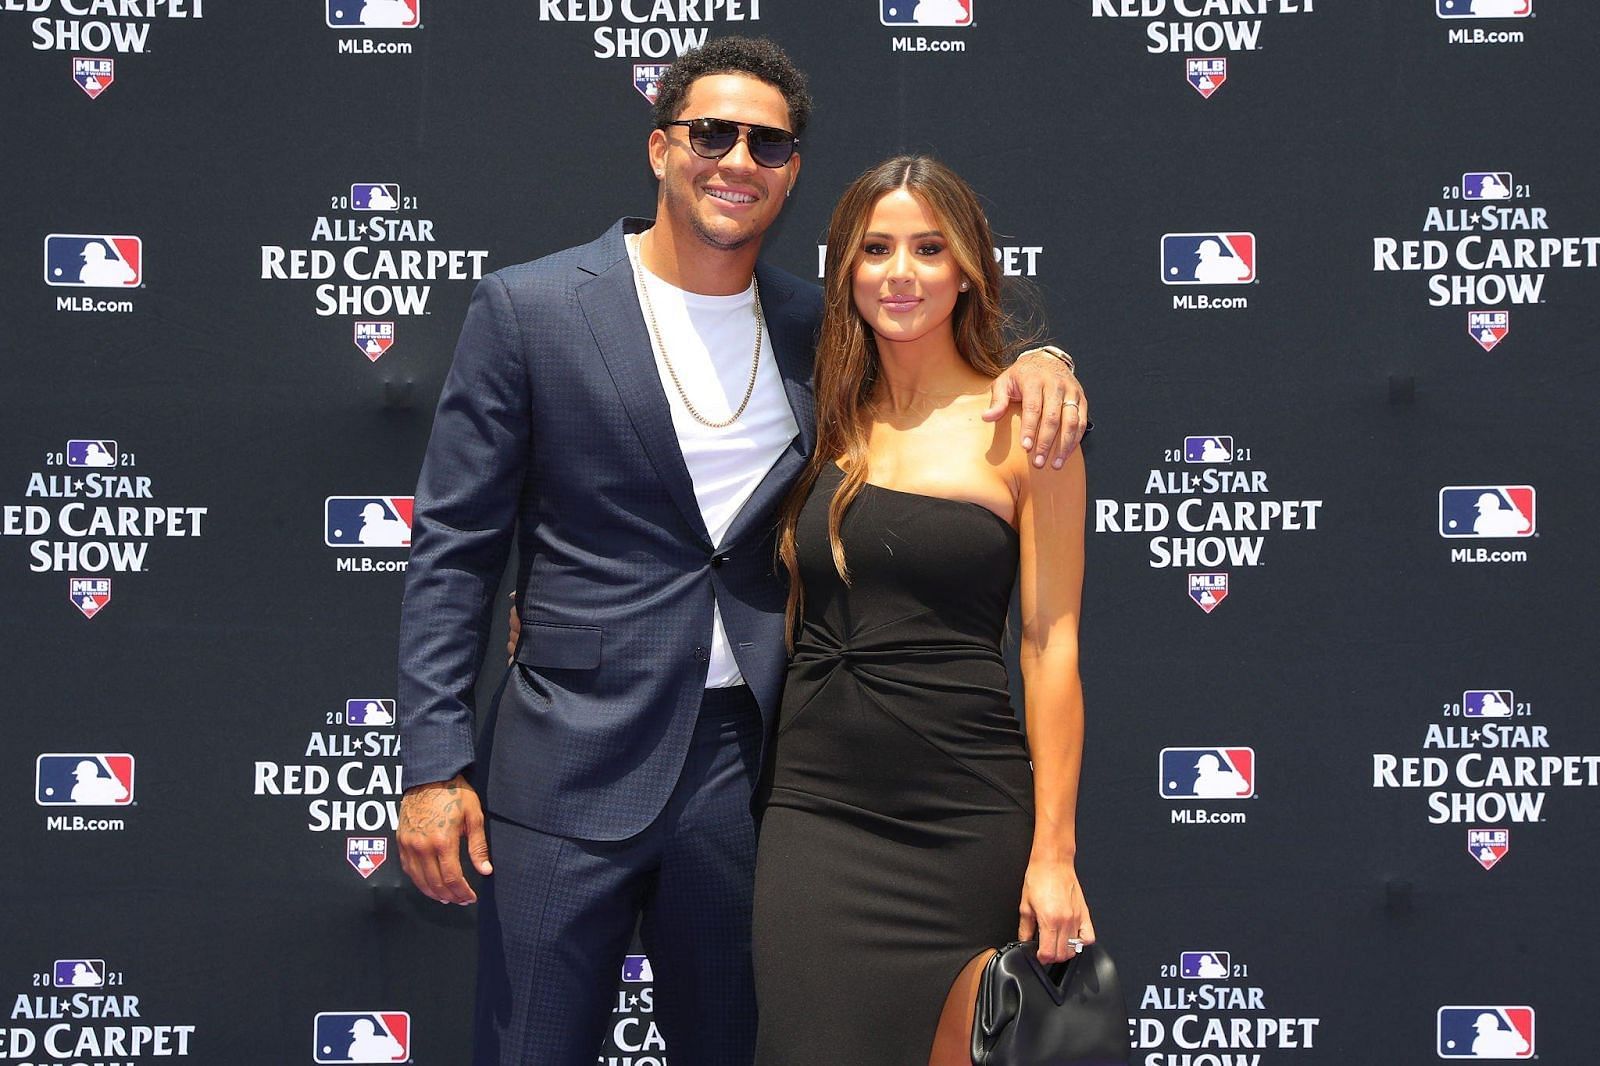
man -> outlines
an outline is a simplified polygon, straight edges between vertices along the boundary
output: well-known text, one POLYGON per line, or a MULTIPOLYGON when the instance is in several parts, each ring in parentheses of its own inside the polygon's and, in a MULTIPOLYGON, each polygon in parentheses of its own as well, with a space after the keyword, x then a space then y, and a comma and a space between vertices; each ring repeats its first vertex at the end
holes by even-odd
MULTIPOLYGON (((477 900, 460 867, 461 839, 483 881, 475 1063, 592 1064, 636 920, 656 977, 654 1009, 675 1061, 696 1066, 749 1066, 755 1034, 748 942, 756 821, 750 805, 782 685, 784 588, 774 569, 774 513, 815 437, 809 379, 821 297, 816 287, 757 261, 759 248, 801 170, 796 147, 811 107, 804 77, 771 41, 723 38, 679 58, 662 80, 647 154, 659 182, 656 220, 624 219, 594 243, 489 275, 474 294, 419 479, 400 645, 400 722, 407 781, 398 836, 403 867, 430 898, 463 904, 477 900), (514 664, 475 752, 470 695, 485 648, 494 592, 516 530, 521 628, 514 664)), ((1076 444, 1083 395, 1062 363, 1037 353, 996 388, 995 419, 1024 392, 1025 433, 1039 437, 1038 463, 1076 444)))
POLYGON ((133 269, 122 259, 110 258, 105 245, 98 241, 88 241, 79 254, 85 262, 79 273, 79 282, 84 285, 98 287, 126 287, 135 277, 133 269))
POLYGON ((362 1018, 354 1022, 350 1030, 351 1041, 346 1052, 346 1060, 355 1063, 393 1063, 405 1052, 403 1046, 392 1036, 387 1033, 379 1034, 372 1019, 362 1018))
POLYGON ((69 795, 74 804, 95 805, 112 805, 121 803, 129 797, 127 787, 113 776, 101 776, 100 767, 95 760, 87 759, 79 762, 74 770, 75 783, 69 795))
POLYGON ((1501 1028, 1498 1016, 1493 1012, 1482 1012, 1475 1021, 1473 1026, 1477 1034, 1471 1046, 1471 1052, 1474 1057, 1491 1058, 1510 1058, 1521 1057, 1529 1051, 1528 1041, 1514 1029, 1501 1028))
POLYGON ((1193 787, 1193 796, 1205 798, 1237 798, 1249 792, 1249 785, 1235 769, 1222 770, 1221 760, 1213 754, 1201 755, 1195 766, 1197 774, 1193 787))
POLYGON ((1519 535, 1528 526, 1525 517, 1513 507, 1505 506, 1499 494, 1495 492, 1486 492, 1481 494, 1475 505, 1478 515, 1474 522, 1473 531, 1475 535, 1487 537, 1510 537, 1519 535))

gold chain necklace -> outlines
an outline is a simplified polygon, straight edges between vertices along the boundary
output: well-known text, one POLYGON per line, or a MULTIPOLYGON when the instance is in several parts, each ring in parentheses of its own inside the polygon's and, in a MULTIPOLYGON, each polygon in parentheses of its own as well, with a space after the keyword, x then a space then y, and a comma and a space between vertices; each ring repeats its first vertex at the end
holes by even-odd
POLYGON ((758 281, 752 276, 752 287, 754 291, 755 343, 749 380, 742 398, 737 408, 727 420, 719 422, 707 419, 692 404, 673 366, 654 314, 642 261, 642 254, 636 246, 633 263, 640 293, 655 342, 673 384, 686 410, 693 419, 708 428, 718 429, 730 427, 739 419, 751 399, 759 368, 759 359, 764 329, 764 319, 760 298, 758 281))

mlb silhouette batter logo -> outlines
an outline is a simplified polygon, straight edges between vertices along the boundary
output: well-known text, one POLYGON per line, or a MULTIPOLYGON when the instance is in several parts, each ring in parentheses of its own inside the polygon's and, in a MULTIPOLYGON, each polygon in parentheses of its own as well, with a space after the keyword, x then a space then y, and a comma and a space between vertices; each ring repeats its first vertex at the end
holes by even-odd
POLYGON ((973 10, 976 0, 880 0, 880 22, 889 26, 912 25, 948 27, 967 27, 973 25, 973 10))
POLYGON ((125 235, 73 234, 49 234, 45 240, 45 281, 53 286, 112 288, 136 288, 142 282, 142 239, 136 236, 125 235))
POLYGON ((420 20, 420 0, 326 0, 326 24, 331 27, 344 29, 417 28, 420 20))
POLYGON ((1207 233, 1167 233, 1161 237, 1161 273, 1163 282, 1172 285, 1223 285, 1246 284, 1256 280, 1256 237, 1248 232, 1211 232, 1207 233))
POLYGON ((1532 536, 1536 532, 1535 515, 1536 494, 1532 485, 1514 486, 1448 486, 1441 489, 1439 496, 1439 532, 1443 538, 1516 538, 1532 536))
POLYGON ((1507 311, 1469 311, 1467 327, 1469 335, 1486 351, 1491 351, 1509 334, 1509 319, 1511 314, 1507 311))
POLYGON ((1533 8, 1533 0, 1435 0, 1437 17, 1449 19, 1521 18, 1531 16, 1533 8))
POLYGON ((388 840, 384 837, 351 836, 347 838, 346 857, 351 866, 364 878, 369 878, 386 861, 388 840))
POLYGON ((1437 1015, 1437 1054, 1444 1059, 1466 1058, 1510 1060, 1535 1058, 1535 1012, 1530 1006, 1446 1006, 1439 1008, 1437 1015))
POLYGON ((1191 600, 1208 615, 1227 597, 1229 589, 1229 575, 1225 573, 1188 573, 1188 590, 1191 600))
POLYGON ((1510 830, 1502 828, 1479 828, 1468 830, 1467 841, 1467 851, 1486 870, 1492 869, 1508 853, 1510 830))
POLYGON ((355 321, 353 338, 355 346, 374 363, 389 350, 395 339, 395 324, 391 321, 355 321))
POLYGON ((128 753, 46 753, 38 756, 36 762, 36 803, 42 806, 126 806, 133 802, 135 758, 128 753))
POLYGON ((1508 172, 1469 172, 1462 175, 1462 197, 1467 200, 1503 200, 1511 198, 1513 185, 1512 174, 1508 172))
POLYGON ((622 981, 628 983, 645 983, 653 981, 653 973, 650 961, 646 955, 638 954, 627 954, 624 959, 621 977, 622 981))
POLYGON ((1160 758, 1160 794, 1166 799, 1241 799, 1254 797, 1255 752, 1249 747, 1178 747, 1161 749, 1160 758))
POLYGON ((350 200, 352 208, 359 211, 396 211, 400 205, 400 186, 394 183, 355 183, 350 186, 350 200))
POLYGON ((1223 56, 1209 58, 1187 58, 1186 63, 1186 73, 1188 82, 1204 98, 1208 99, 1227 79, 1227 60, 1223 56))
POLYGON ((1186 951, 1180 955, 1180 976, 1185 979, 1225 979, 1230 975, 1231 953, 1219 951, 1206 952, 1186 951))
POLYGON ((53 961, 53 979, 55 987, 103 987, 105 980, 105 961, 98 959, 64 959, 53 961))
POLYGON ((1464 716, 1470 718, 1508 718, 1513 716, 1515 704, 1513 690, 1469 690, 1463 693, 1463 702, 1464 716))
POLYGON ((319 1063, 389 1063, 406 1061, 410 1054, 410 1018, 406 1012, 372 1011, 368 1012, 320 1012, 314 1018, 314 1062, 319 1063))
POLYGON ((332 547, 410 547, 414 496, 331 496, 325 499, 325 545, 332 547))
POLYGON ((108 468, 117 466, 118 446, 115 440, 81 440, 76 439, 67 441, 66 463, 69 468, 108 468))
POLYGON ((1185 436, 1184 441, 1185 462, 1193 464, 1212 464, 1233 462, 1233 437, 1226 435, 1213 436, 1185 436))
POLYGON ((73 57, 72 62, 73 79, 91 99, 97 99, 115 80, 115 60, 108 58, 73 57))
POLYGON ((653 105, 657 100, 659 83, 669 69, 669 64, 637 64, 633 65, 633 84, 638 92, 653 105))
POLYGON ((86 618, 93 618, 110 603, 112 594, 111 579, 102 577, 96 578, 72 577, 69 580, 69 599, 86 618))
POLYGON ((360 698, 346 700, 345 723, 352 726, 390 726, 395 724, 395 699, 360 698))

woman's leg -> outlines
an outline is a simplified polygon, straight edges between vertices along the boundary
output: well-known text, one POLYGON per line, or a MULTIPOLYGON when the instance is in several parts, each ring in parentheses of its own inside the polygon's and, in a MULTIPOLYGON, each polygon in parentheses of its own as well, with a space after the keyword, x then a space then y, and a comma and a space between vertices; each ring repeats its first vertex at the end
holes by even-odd
POLYGON ((971 1043, 976 997, 983 968, 996 953, 994 949, 987 949, 972 959, 962 970, 952 985, 938 1023, 929 1060, 929 1066, 972 1066, 971 1043))

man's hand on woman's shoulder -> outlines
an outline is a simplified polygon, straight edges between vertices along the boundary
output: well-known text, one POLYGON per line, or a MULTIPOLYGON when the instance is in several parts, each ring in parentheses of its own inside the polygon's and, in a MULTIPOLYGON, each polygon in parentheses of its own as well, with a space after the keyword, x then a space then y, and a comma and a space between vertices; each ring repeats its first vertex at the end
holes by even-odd
POLYGON ((1033 466, 1042 467, 1048 462, 1060 469, 1089 427, 1087 398, 1076 378, 1071 357, 1052 345, 1027 351, 1010 367, 995 379, 991 388, 991 405, 983 414, 984 420, 993 422, 1004 416, 1013 404, 1020 403, 1022 407, 1022 445, 1032 453, 1033 466))

